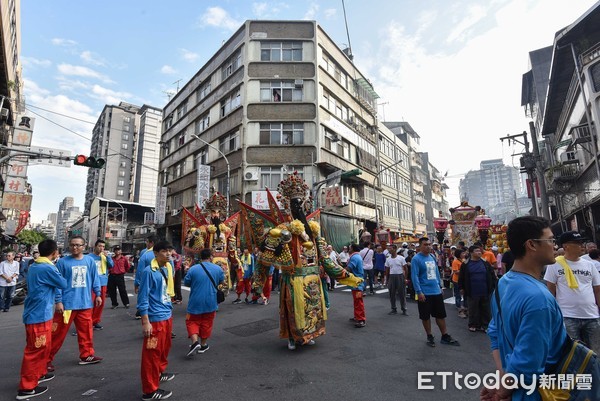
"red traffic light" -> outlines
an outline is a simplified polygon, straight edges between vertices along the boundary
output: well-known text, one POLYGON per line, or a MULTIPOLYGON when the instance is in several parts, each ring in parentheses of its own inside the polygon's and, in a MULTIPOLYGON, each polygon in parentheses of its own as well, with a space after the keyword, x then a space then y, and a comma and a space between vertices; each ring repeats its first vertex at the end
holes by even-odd
POLYGON ((89 157, 84 155, 76 155, 74 160, 74 164, 86 167, 95 168, 102 168, 105 164, 105 160, 101 158, 96 158, 92 156, 89 157))
POLYGON ((75 166, 76 165, 86 166, 86 164, 88 157, 84 155, 76 155, 74 162, 75 166))

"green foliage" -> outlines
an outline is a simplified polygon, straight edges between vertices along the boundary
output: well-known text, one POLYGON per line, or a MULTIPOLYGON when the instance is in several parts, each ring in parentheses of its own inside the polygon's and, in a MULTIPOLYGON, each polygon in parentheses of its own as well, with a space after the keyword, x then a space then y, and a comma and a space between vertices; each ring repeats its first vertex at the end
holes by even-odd
POLYGON ((17 236, 20 243, 27 246, 28 250, 32 248, 31 247, 36 245, 47 238, 46 234, 33 230, 22 230, 17 236))

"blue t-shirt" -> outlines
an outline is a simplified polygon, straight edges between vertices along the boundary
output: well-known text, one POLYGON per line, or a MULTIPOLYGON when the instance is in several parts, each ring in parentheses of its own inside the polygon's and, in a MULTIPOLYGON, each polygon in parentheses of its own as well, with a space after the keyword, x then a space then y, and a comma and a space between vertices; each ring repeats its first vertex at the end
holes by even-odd
POLYGON ((101 258, 100 256, 93 253, 88 255, 90 257, 95 261, 97 268, 98 276, 100 280, 101 286, 107 286, 108 280, 109 269, 111 269, 114 265, 114 263, 111 257, 109 256, 106 257, 107 261, 107 268, 105 274, 101 274, 101 258))
POLYGON ((243 279, 251 279, 253 274, 255 262, 255 258, 253 254, 250 254, 250 264, 245 264, 246 256, 247 255, 241 255, 243 256, 239 258, 242 263, 242 267, 244 272, 243 279))
POLYGON ((72 256, 67 256, 62 258, 57 262, 56 266, 61 275, 67 280, 67 286, 65 290, 56 290, 55 303, 62 302, 65 310, 79 310, 88 309, 93 307, 92 296, 92 291, 99 297, 101 294, 100 281, 98 276, 96 263, 88 255, 84 255, 82 259, 76 259, 72 256))
POLYGON ((466 268, 469 269, 470 285, 470 296, 475 297, 484 297, 488 296, 487 281, 487 273, 485 265, 481 259, 477 261, 469 260, 467 263, 466 268))
POLYGON ((141 255, 137 265, 134 280, 134 286, 139 288, 140 284, 140 280, 142 271, 147 267, 150 266, 151 261, 154 259, 155 255, 152 249, 145 249, 141 255))
POLYGON ((165 279, 168 275, 167 267, 160 267, 155 270, 149 266, 141 272, 139 289, 137 299, 137 308, 141 316, 147 315, 150 322, 155 322, 167 320, 172 316, 172 307, 171 298, 167 293, 167 284, 165 279), (162 270, 162 273, 158 270, 162 270))
POLYGON ((437 295, 441 294, 441 289, 442 285, 436 259, 431 255, 426 256, 421 253, 416 253, 411 260, 411 278, 415 293, 427 295, 437 295))
POLYGON ((386 258, 385 254, 381 253, 375 253, 374 260, 374 265, 375 269, 381 271, 385 271, 385 266, 386 258))
MULTIPOLYGON (((350 258, 348 262, 347 267, 355 276, 364 279, 363 259, 359 253, 354 253, 350 258)), ((364 291, 365 287, 364 281, 355 288, 352 288, 356 290, 364 291)))
MULTIPOLYGON (((505 372, 517 375, 522 374, 531 382, 532 374, 542 375, 546 368, 558 362, 560 358, 562 346, 566 338, 566 330, 564 326, 562 313, 555 299, 544 284, 531 276, 511 270, 500 279, 498 287, 501 304, 502 317, 500 317, 495 297, 491 299, 492 319, 489 325, 487 333, 490 338, 492 351, 498 349, 505 372)), ((514 391, 512 401, 525 400, 540 400, 537 390, 531 395, 526 395, 526 390, 521 389, 514 391)))
MULTIPOLYGON (((187 273, 184 280, 184 284, 190 287, 190 292, 187 309, 187 312, 191 314, 200 314, 212 312, 219 309, 216 298, 216 289, 208 277, 200 264, 196 264, 191 267, 187 273)), ((223 271, 220 267, 213 263, 204 261, 202 263, 211 276, 214 282, 217 286, 226 279, 225 278, 223 271)))
POLYGON ((23 315, 23 324, 33 324, 45 322, 52 319, 54 312, 54 302, 57 289, 65 289, 67 286, 67 282, 54 265, 46 263, 33 263, 29 268, 27 277, 28 295, 25 300, 23 315))

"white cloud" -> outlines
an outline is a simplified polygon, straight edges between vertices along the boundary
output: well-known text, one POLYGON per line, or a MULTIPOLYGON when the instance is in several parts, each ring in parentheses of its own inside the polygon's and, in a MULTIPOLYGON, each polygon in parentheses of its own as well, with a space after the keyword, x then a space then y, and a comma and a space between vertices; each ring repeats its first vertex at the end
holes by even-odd
POLYGON ((23 56, 22 58, 21 56, 21 61, 25 67, 41 67, 45 68, 49 67, 53 64, 50 60, 44 59, 38 59, 34 57, 29 57, 23 56))
POLYGON ((262 2, 258 3, 253 3, 252 6, 253 14, 255 15, 259 18, 264 17, 267 11, 268 4, 265 2, 262 2))
POLYGON ((191 62, 195 62, 199 58, 199 54, 193 52, 189 50, 182 48, 178 50, 181 52, 182 58, 186 61, 191 62))
POLYGON ((80 58, 85 62, 89 64, 100 66, 104 66, 106 63, 101 57, 94 53, 90 51, 86 50, 87 51, 83 51, 80 55, 80 58))
POLYGON ((77 45, 77 42, 73 40, 69 39, 59 38, 53 38, 52 40, 51 38, 51 43, 56 46, 71 47, 77 45))
POLYGON ((242 23, 232 18, 226 10, 220 7, 209 7, 201 17, 199 22, 202 27, 208 26, 221 28, 229 30, 235 30, 239 28, 242 23))
POLYGON ((101 101, 106 104, 117 104, 123 101, 127 101, 133 97, 133 95, 127 92, 122 92, 116 91, 97 85, 92 85, 91 92, 90 96, 101 101))
POLYGON ((326 19, 330 19, 336 16, 337 12, 338 11, 334 8, 329 8, 324 10, 324 14, 326 19))
POLYGON ((468 13, 466 17, 456 24, 455 28, 451 31, 446 40, 447 43, 450 43, 454 41, 464 41, 467 35, 468 35, 469 29, 482 20, 487 14, 487 10, 483 7, 479 5, 472 5, 468 7, 468 13))
POLYGON ((164 74, 171 75, 176 74, 177 72, 177 70, 173 68, 174 67, 167 65, 165 65, 161 67, 160 72, 164 74))
POLYGON ((313 2, 313 3, 310 4, 309 8, 305 14, 303 18, 305 20, 315 20, 316 18, 317 13, 319 9, 319 5, 318 4, 313 2))
POLYGON ((58 71, 63 74, 69 76, 79 76, 87 78, 91 78, 100 80, 106 83, 115 83, 111 79, 104 75, 98 72, 87 67, 81 66, 77 66, 63 63, 58 65, 58 71))

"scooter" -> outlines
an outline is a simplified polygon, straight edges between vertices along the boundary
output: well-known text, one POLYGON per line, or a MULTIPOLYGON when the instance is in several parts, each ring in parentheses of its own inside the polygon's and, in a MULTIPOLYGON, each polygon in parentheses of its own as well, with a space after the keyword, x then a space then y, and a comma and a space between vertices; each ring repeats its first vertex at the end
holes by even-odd
POLYGON ((27 283, 26 279, 21 279, 21 280, 17 282, 14 295, 12 301, 12 305, 19 305, 23 303, 24 303, 25 299, 27 296, 27 283))

